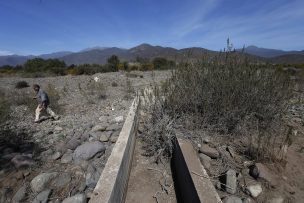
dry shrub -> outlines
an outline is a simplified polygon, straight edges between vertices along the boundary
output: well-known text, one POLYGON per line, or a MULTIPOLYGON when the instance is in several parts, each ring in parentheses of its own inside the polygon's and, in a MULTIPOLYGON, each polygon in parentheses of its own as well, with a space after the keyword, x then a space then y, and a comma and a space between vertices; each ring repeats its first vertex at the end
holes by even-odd
POLYGON ((62 107, 59 103, 60 97, 59 91, 57 90, 56 89, 52 84, 48 84, 45 90, 45 91, 48 95, 50 102, 50 106, 55 113, 57 114, 61 114, 64 109, 62 107))
POLYGON ((25 81, 20 81, 16 83, 15 88, 20 89, 29 87, 28 83, 25 81))
POLYGON ((88 89, 88 91, 85 91, 81 89, 80 84, 79 87, 81 90, 81 91, 86 98, 89 103, 96 103, 96 101, 101 100, 105 100, 107 97, 107 90, 104 84, 100 82, 90 81, 90 82, 87 87, 88 89))
POLYGON ((162 106, 163 110, 172 118, 178 118, 179 122, 190 118, 194 128, 207 128, 217 132, 223 135, 244 136, 248 141, 246 148, 250 151, 252 158, 261 160, 271 158, 275 153, 275 149, 279 148, 285 140, 283 116, 287 108, 287 103, 291 96, 291 84, 288 75, 279 71, 270 65, 261 65, 257 63, 250 63, 245 56, 239 53, 231 52, 224 52, 213 58, 203 58, 201 61, 180 63, 178 67, 173 71, 172 76, 165 84, 162 89, 165 100, 162 106))
POLYGON ((0 124, 1 124, 8 120, 10 111, 10 104, 7 100, 5 96, 4 91, 0 90, 0 124))

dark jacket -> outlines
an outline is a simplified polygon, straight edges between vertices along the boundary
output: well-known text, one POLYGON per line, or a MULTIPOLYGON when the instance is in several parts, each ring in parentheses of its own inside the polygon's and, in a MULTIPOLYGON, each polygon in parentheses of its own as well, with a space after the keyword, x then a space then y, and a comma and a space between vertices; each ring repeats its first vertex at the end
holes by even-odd
POLYGON ((46 105, 49 105, 50 101, 49 103, 49 99, 47 93, 45 92, 41 89, 40 88, 36 96, 39 103, 40 104, 42 104, 44 101, 46 105))

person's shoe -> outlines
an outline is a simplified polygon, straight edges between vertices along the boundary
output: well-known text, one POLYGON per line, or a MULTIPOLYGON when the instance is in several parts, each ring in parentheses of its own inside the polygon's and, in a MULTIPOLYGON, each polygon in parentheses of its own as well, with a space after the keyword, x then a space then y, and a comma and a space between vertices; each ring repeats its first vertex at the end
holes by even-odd
POLYGON ((34 123, 39 123, 41 121, 39 120, 35 120, 34 123))

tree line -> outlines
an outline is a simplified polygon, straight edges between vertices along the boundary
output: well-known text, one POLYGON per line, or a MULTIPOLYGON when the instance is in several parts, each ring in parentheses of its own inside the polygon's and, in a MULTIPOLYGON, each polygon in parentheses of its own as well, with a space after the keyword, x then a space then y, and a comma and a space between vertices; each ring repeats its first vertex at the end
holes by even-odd
POLYGON ((134 61, 129 62, 125 61, 120 61, 119 56, 113 55, 107 59, 107 63, 102 65, 100 64, 86 64, 74 65, 76 64, 67 65, 64 61, 57 59, 48 59, 36 58, 27 60, 23 65, 12 66, 8 65, 0 66, 0 73, 5 74, 15 74, 19 73, 25 75, 36 75, 37 77, 45 75, 84 75, 82 74, 91 75, 100 72, 100 73, 109 72, 116 72, 120 70, 128 71, 137 70, 143 71, 152 70, 160 70, 169 69, 175 66, 177 64, 173 61, 165 59, 167 58, 157 57, 151 61, 146 58, 137 57, 134 61))

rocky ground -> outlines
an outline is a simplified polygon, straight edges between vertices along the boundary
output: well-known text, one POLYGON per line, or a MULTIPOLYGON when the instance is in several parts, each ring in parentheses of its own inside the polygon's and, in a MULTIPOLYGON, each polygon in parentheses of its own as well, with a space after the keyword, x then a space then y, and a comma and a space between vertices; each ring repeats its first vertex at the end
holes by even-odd
POLYGON ((176 130, 176 135, 192 140, 201 161, 207 171, 219 194, 224 203, 251 203, 255 202, 280 203, 288 203, 286 202, 298 203, 303 202, 304 196, 304 173, 303 169, 304 165, 304 92, 300 92, 296 101, 291 101, 291 105, 286 120, 292 127, 292 132, 293 136, 290 145, 286 151, 286 158, 282 161, 269 161, 259 162, 254 160, 244 153, 244 137, 235 137, 219 135, 203 130, 190 130, 183 125, 179 126, 176 130))
POLYGON ((9 101, 10 115, 6 122, 1 123, 0 150, 1 154, 0 161, 0 202, 66 202, 80 203, 85 202, 89 199, 120 132, 125 118, 134 96, 144 87, 154 82, 158 82, 166 79, 169 72, 134 72, 130 73, 118 72, 116 73, 96 74, 92 76, 68 76, 44 78, 18 78, 14 77, 0 78, 1 90, 9 101), (18 81, 26 81, 30 86, 35 83, 39 84, 49 95, 51 102, 50 107, 60 116, 60 120, 53 120, 44 114, 40 123, 34 123, 34 111, 37 103, 32 98, 34 94, 31 87, 16 89, 15 86, 18 81))

